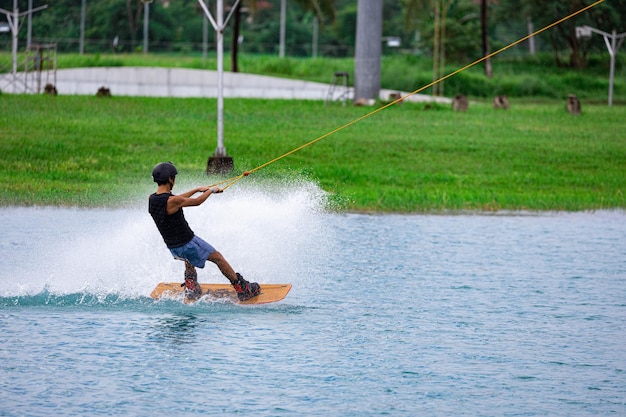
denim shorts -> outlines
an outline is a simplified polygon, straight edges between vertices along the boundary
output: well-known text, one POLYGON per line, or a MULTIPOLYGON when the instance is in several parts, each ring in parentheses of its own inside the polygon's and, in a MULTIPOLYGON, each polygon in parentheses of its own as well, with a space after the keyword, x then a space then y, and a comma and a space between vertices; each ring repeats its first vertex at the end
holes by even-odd
POLYGON ((216 250, 213 246, 206 242, 198 236, 194 236, 190 242, 182 246, 174 248, 169 248, 174 258, 179 259, 186 260, 194 266, 200 268, 204 268, 207 258, 216 250))

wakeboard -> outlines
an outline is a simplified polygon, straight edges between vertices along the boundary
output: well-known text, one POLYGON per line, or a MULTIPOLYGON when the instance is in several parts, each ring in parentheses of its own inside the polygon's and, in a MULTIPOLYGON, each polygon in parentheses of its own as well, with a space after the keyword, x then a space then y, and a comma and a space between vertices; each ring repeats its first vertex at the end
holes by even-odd
MULTIPOLYGON (((202 291, 202 295, 196 299, 189 299, 185 298, 185 303, 191 303, 202 300, 227 299, 237 304, 263 304, 277 302, 285 298, 292 286, 291 284, 260 284, 261 291, 259 295, 245 301, 239 301, 236 292, 230 284, 200 284, 202 291)), ((182 287, 180 282, 160 282, 151 293, 151 297, 155 299, 168 298, 176 298, 184 296, 184 287, 182 287)))

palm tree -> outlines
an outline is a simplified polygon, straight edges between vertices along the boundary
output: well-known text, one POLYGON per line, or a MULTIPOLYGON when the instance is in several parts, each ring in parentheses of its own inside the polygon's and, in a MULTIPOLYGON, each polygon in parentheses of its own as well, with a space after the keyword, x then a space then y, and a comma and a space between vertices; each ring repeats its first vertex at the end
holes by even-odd
MULTIPOLYGON (((419 16, 426 10, 432 10, 434 18, 433 57, 433 82, 437 81, 444 75, 445 55, 446 20, 449 9, 455 2, 455 0, 406 0, 405 9, 405 26, 411 26, 415 21, 419 20, 419 16)), ((443 81, 433 85, 432 91, 432 95, 443 95, 443 81)))
MULTIPOLYGON (((445 57, 446 23, 449 9, 455 1, 453 0, 431 0, 431 3, 434 9, 434 35, 433 58, 433 81, 436 81, 440 79, 444 76, 445 66, 445 57)), ((432 95, 436 95, 443 96, 443 88, 444 90, 443 80, 433 85, 432 95)))
POLYGON ((324 22, 324 18, 331 22, 335 19, 336 5, 336 0, 295 0, 300 6, 306 10, 313 12, 319 20, 320 22, 324 22))
MULTIPOLYGON (((310 11, 314 14, 316 23, 315 32, 321 26, 322 30, 325 25, 325 19, 329 23, 333 22, 335 18, 336 8, 336 0, 294 0, 305 10, 310 11)), ((281 1, 285 2, 288 0, 283 0, 281 1)))
POLYGON ((354 99, 357 103, 363 100, 366 102, 377 99, 380 91, 380 68, 382 49, 382 22, 383 6, 381 0, 358 0, 355 54, 354 87, 354 99))

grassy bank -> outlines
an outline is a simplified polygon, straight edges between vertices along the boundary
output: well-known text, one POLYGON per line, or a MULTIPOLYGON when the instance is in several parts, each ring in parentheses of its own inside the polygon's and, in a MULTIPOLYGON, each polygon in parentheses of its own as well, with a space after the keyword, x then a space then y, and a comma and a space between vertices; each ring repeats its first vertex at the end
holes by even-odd
MULTIPOLYGON (((426 109, 419 104, 394 105, 262 169, 242 181, 304 178, 318 182, 344 210, 414 212, 453 210, 579 210, 626 207, 626 136, 623 131, 626 107, 584 106, 582 116, 574 117, 565 112, 562 101, 546 104, 522 104, 514 102, 510 111, 494 111, 490 105, 474 104, 467 113, 454 113, 448 106, 426 109)), ((202 173, 216 145, 215 99, 125 98, 21 96, 0 94, 0 205, 40 204, 45 205, 113 206, 145 198, 144 193, 153 189, 149 173, 155 162, 173 160, 186 176, 202 183, 213 182, 202 173)), ((227 152, 234 158, 237 173, 249 170, 333 130, 369 112, 372 108, 325 106, 320 102, 272 100, 225 100, 225 136, 227 152)))

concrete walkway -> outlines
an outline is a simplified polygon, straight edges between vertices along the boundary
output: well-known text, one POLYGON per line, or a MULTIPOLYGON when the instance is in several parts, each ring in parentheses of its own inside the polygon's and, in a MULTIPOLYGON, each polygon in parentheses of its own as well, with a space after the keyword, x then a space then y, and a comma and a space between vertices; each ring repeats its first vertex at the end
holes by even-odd
MULTIPOLYGON (((108 88, 113 96, 185 97, 217 97, 217 71, 177 68, 147 67, 96 67, 94 68, 62 69, 56 71, 56 88, 59 95, 95 95, 99 88, 104 87, 108 88)), ((328 84, 241 73, 223 72, 223 92, 225 98, 307 99, 312 100, 327 100, 331 86, 328 84)), ((0 89, 4 93, 24 93, 24 86, 15 88, 10 74, 3 74, 0 78, 0 89)), ((433 97, 425 95, 413 95, 406 100, 415 102, 434 101, 433 97)), ((398 91, 380 90, 380 99, 388 100, 391 93, 407 94, 398 91)), ((333 100, 340 99, 342 87, 336 87, 333 100)), ((440 98, 436 100, 449 103, 448 99, 440 98)), ((348 89, 348 95, 351 100, 352 89, 348 89)), ((47 74, 47 79, 52 81, 52 74, 47 74)), ((42 84, 45 84, 46 76, 42 76, 42 84)))

